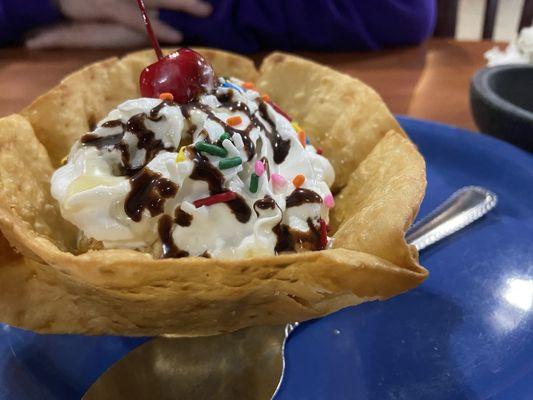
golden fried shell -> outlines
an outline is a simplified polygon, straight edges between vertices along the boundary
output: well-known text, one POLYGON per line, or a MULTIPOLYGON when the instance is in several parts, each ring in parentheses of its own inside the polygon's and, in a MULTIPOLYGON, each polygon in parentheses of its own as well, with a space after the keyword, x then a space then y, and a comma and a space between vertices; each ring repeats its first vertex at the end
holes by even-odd
POLYGON ((252 325, 278 324, 318 317, 363 301, 388 298, 419 285, 428 273, 418 263, 416 251, 405 243, 404 233, 416 214, 425 190, 425 165, 423 159, 376 93, 362 82, 307 60, 279 53, 268 56, 258 72, 250 59, 221 51, 199 49, 219 73, 252 81, 299 122, 332 163, 336 173, 336 205, 331 214, 334 237, 333 249, 235 261, 199 258, 154 259, 151 255, 132 250, 91 250, 77 255, 78 231, 60 216, 58 205, 50 196, 50 177, 73 143, 111 109, 126 99, 139 97, 137 81, 141 69, 153 60, 151 51, 133 53, 120 60, 115 58, 91 65, 71 75, 20 113, 0 119, 0 257, 0 322, 40 332, 61 333, 152 335, 167 333, 186 335, 206 335, 232 331, 252 325))

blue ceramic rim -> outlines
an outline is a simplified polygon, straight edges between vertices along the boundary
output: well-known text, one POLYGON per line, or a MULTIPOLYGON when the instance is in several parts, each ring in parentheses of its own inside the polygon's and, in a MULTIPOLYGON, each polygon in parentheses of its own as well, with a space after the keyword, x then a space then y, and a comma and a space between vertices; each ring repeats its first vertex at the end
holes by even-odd
POLYGON ((521 64, 512 64, 506 65, 488 67, 478 70, 473 77, 471 81, 472 86, 480 96, 484 100, 491 105, 502 110, 504 112, 511 115, 528 120, 533 122, 533 113, 510 102, 499 95, 495 92, 489 83, 489 78, 500 71, 524 69, 533 71, 533 66, 521 64))

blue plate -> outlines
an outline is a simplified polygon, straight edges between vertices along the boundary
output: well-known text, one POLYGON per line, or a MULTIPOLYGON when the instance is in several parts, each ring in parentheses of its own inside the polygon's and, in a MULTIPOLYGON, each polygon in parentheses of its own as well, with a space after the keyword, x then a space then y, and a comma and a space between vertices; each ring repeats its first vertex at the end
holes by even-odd
MULTIPOLYGON (((423 252, 420 260, 431 272, 429 279, 417 289, 388 301, 368 303, 354 308, 348 308, 322 319, 304 323, 289 339, 287 354, 287 374, 278 399, 410 399, 503 399, 524 400, 533 398, 533 157, 504 142, 448 126, 401 117, 400 122, 416 143, 427 160, 428 190, 419 215, 425 215, 458 188, 468 185, 482 185, 499 195, 499 205, 493 212, 467 229, 423 252)), ((79 399, 87 388, 113 363, 148 338, 91 337, 60 335, 39 335, 0 324, 0 395, 0 399, 79 399)))

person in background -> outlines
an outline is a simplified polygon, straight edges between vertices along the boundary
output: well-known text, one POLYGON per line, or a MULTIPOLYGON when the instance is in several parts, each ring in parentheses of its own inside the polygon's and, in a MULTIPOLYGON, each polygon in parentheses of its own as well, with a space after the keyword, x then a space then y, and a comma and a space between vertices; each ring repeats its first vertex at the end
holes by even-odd
MULTIPOLYGON (((248 53, 265 49, 334 51, 347 50, 373 50, 387 47, 420 43, 432 34, 436 12, 435 0, 209 0, 144 0, 151 13, 155 31, 161 42, 170 45, 180 44, 209 46, 248 53)), ((136 0, 0 0, 0 46, 25 44, 29 49, 70 48, 118 48, 142 46, 148 44, 136 0)))

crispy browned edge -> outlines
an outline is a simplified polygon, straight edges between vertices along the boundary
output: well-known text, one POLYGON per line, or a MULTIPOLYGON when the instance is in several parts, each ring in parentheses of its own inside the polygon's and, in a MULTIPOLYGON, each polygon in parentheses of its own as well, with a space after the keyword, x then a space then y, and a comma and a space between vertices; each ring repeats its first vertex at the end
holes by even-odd
POLYGON ((403 235, 418 209, 425 189, 425 171, 423 159, 374 92, 358 81, 306 60, 283 54, 273 54, 264 61, 259 78, 251 60, 233 54, 207 49, 200 49, 219 73, 253 81, 296 117, 326 151, 340 178, 337 206, 331 220, 337 229, 333 250, 240 260, 225 260, 194 258, 155 260, 149 255, 127 250, 95 251, 76 256, 68 251, 73 241, 73 228, 59 216, 57 205, 49 193, 49 176, 75 140, 110 109, 121 101, 138 95, 136 84, 139 71, 152 57, 149 51, 130 54, 121 60, 112 59, 91 65, 65 78, 60 85, 38 99, 20 114, 0 119, 0 229, 10 243, 0 236, 0 321, 41 332, 146 335, 173 333, 185 335, 203 335, 229 331, 252 325, 282 323, 316 317, 365 300, 388 298, 418 285, 428 274, 418 263, 416 253, 405 242, 403 235), (355 137, 346 144, 353 152, 334 151, 327 142, 342 143, 347 131, 355 137), (337 114, 329 119, 330 126, 319 122, 318 111, 337 114), (364 111, 373 123, 365 128, 364 111), (311 99, 301 101, 299 92, 311 99), (330 93, 340 93, 340 102, 330 93), (376 110, 368 108, 367 103, 375 104, 376 110), (358 230, 363 229, 364 239, 358 230))

